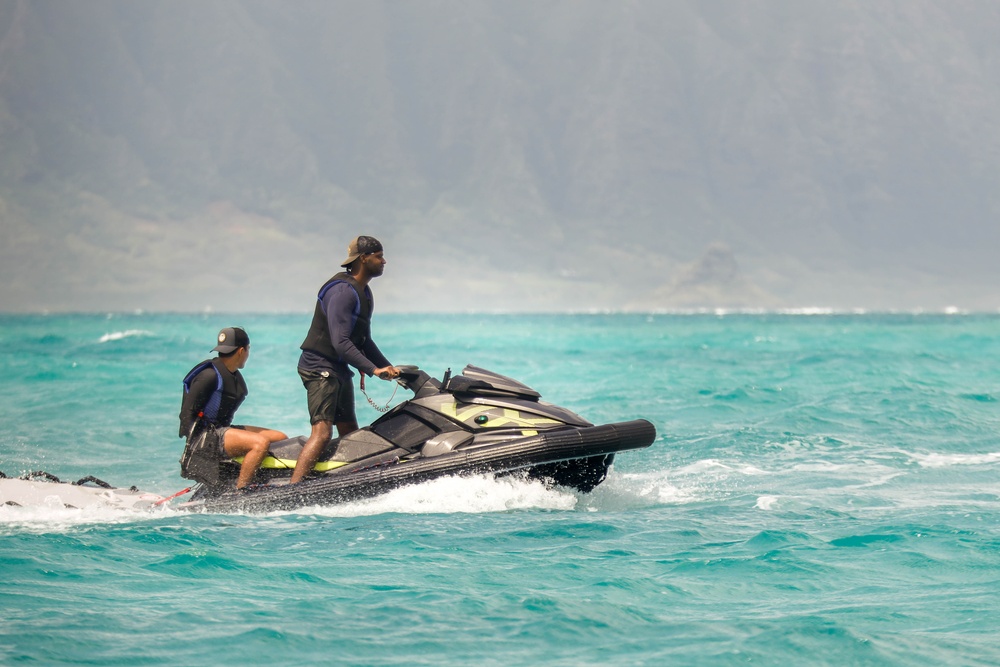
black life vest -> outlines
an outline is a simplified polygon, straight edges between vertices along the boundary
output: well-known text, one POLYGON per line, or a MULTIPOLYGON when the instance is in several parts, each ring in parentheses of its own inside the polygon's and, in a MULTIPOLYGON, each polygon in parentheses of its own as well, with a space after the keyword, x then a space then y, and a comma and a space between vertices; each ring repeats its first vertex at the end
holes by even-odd
POLYGON ((237 410, 248 394, 247 386, 240 372, 230 372, 223 363, 221 357, 211 360, 207 360, 194 367, 185 377, 183 381, 184 392, 180 416, 180 426, 179 437, 188 437, 198 430, 197 425, 204 424, 218 426, 227 426, 231 424, 237 410), (190 392, 191 384, 198 375, 209 368, 213 369, 217 378, 216 386, 205 405, 201 406, 194 405, 195 397, 190 392), (192 415, 197 415, 196 420, 192 422, 192 415))
POLYGON ((341 356, 333 347, 323 301, 324 297, 328 290, 336 284, 342 282, 349 284, 355 291, 357 298, 353 313, 355 322, 349 338, 359 351, 370 338, 373 301, 370 290, 344 271, 329 279, 319 290, 313 318, 307 335, 300 348, 320 355, 332 362, 343 363, 341 356))

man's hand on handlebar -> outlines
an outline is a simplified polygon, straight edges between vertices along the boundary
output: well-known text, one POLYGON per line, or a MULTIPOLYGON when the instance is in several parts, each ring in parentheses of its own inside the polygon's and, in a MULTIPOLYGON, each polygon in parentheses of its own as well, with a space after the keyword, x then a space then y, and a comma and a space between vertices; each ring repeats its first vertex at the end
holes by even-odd
POLYGON ((389 366, 381 368, 375 368, 374 375, 384 380, 391 380, 396 378, 399 376, 400 372, 398 368, 394 366, 389 366))

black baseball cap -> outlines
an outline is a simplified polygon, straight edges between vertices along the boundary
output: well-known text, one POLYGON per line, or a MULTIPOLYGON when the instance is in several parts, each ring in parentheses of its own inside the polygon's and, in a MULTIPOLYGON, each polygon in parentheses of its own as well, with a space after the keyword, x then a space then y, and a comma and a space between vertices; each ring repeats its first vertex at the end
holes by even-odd
POLYGON ((222 329, 219 333, 217 338, 218 344, 212 351, 217 351, 221 353, 226 354, 233 352, 239 348, 248 346, 250 342, 248 335, 245 330, 239 327, 228 327, 222 329))
POLYGON ((360 256, 366 254, 371 254, 384 250, 382 245, 375 237, 361 235, 355 238, 350 243, 348 249, 348 256, 341 264, 342 267, 348 267, 360 256))

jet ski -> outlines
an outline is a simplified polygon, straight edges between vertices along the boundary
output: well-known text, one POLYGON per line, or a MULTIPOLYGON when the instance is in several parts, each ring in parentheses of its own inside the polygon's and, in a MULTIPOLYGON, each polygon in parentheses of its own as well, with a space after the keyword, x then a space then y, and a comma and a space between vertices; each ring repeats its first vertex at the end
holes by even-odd
POLYGON ((453 377, 449 369, 440 381, 415 366, 401 366, 398 384, 414 394, 366 427, 330 441, 307 478, 293 485, 288 482, 307 437, 301 436, 273 443, 251 486, 238 490, 234 486, 243 458, 218 460, 216 447, 204 447, 202 452, 186 450, 182 461, 182 475, 197 482, 190 500, 175 506, 181 509, 211 512, 260 512, 332 504, 371 497, 405 486, 445 476, 484 474, 501 475, 515 474, 588 493, 604 480, 617 452, 651 446, 656 436, 654 425, 645 419, 594 425, 568 409, 543 401, 539 392, 514 379, 471 365, 453 377))

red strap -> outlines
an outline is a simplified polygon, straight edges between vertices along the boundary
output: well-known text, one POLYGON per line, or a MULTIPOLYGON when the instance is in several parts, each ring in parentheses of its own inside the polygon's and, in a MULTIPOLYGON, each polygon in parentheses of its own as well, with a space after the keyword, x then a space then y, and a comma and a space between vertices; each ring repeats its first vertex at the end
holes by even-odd
POLYGON ((179 496, 187 493, 191 491, 191 487, 188 487, 168 497, 162 499, 153 503, 153 505, 160 505, 165 503, 179 496))

